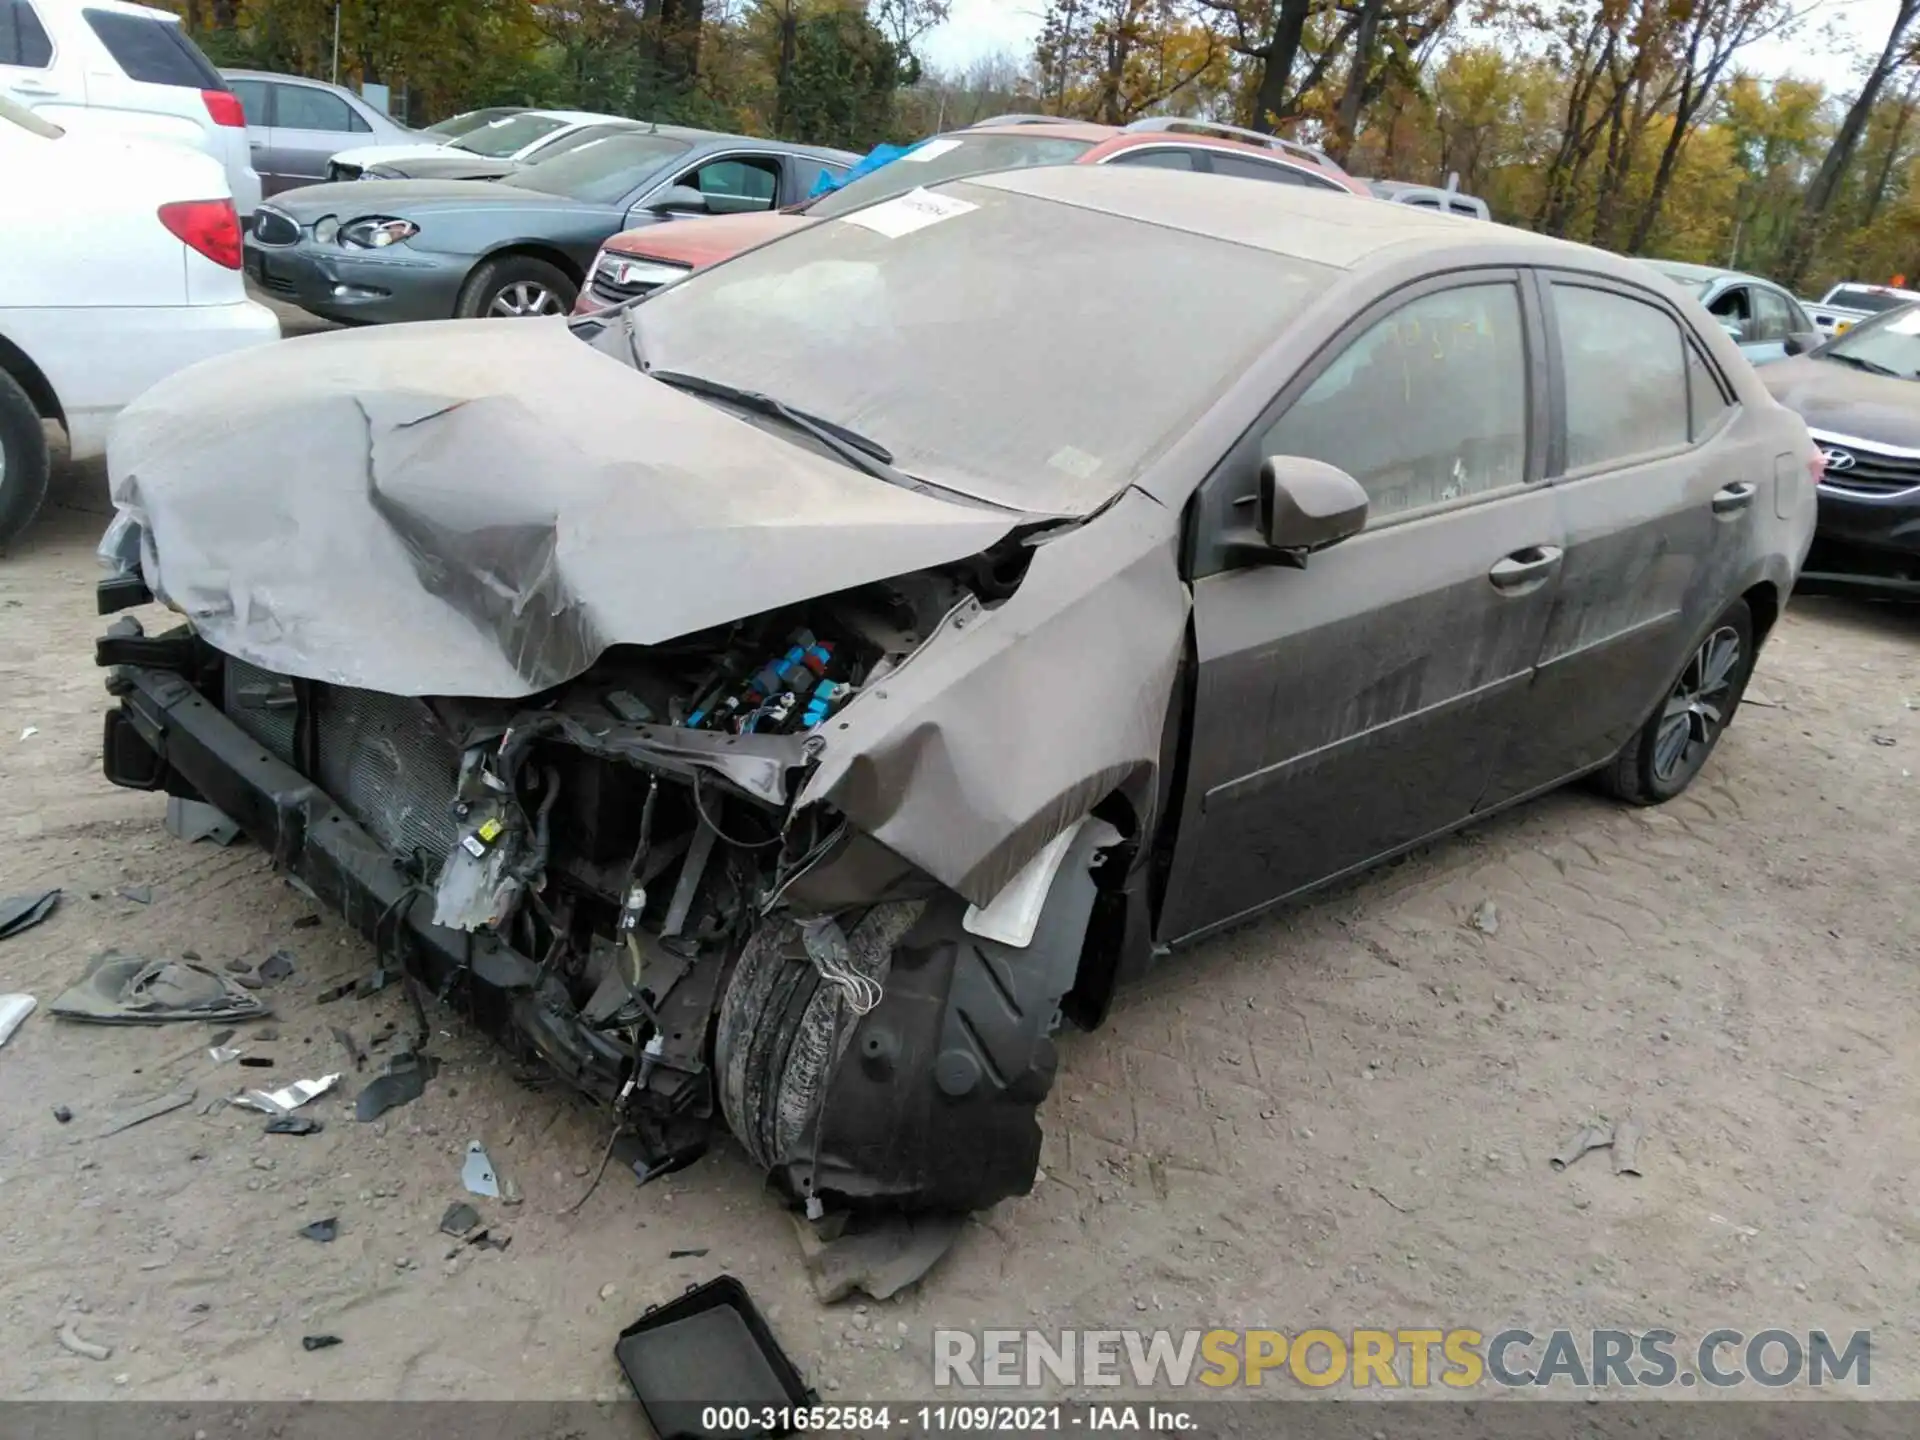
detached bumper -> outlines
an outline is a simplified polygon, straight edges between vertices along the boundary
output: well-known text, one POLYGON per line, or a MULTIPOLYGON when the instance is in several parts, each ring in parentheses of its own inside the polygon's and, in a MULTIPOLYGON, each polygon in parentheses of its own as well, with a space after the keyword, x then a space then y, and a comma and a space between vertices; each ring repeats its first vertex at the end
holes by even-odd
POLYGON ((323 317, 349 323, 390 323, 451 318, 471 262, 465 257, 442 256, 401 246, 388 247, 384 252, 358 252, 305 240, 290 246, 263 246, 249 234, 245 244, 245 273, 264 291, 323 317))
MULTIPOLYGON (((447 994, 458 982, 475 1018, 487 1030, 534 1044, 554 1067, 596 1099, 612 1102, 621 1080, 618 1056, 585 1053, 577 1036, 546 1035, 539 1019, 537 966, 490 934, 459 932, 431 924, 432 903, 381 844, 311 781, 265 751, 175 669, 116 664, 109 684, 120 703, 106 714, 102 763, 108 780, 120 786, 202 799, 226 813, 286 871, 390 956, 397 947, 411 972, 438 994, 447 994)), ((197 641, 125 639, 102 641, 102 660, 111 662, 115 643, 125 648, 151 647, 156 657, 187 664, 197 641), (173 645, 179 661, 162 652, 173 645)))

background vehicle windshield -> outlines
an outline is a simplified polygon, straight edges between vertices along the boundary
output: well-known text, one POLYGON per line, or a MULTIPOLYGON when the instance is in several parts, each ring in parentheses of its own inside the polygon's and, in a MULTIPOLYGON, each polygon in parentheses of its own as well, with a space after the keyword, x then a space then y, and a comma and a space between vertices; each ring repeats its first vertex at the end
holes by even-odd
POLYGON ((660 167, 691 147, 685 140, 646 133, 618 132, 604 135, 556 157, 540 161, 499 183, 566 197, 591 203, 610 204, 618 201, 660 167))
POLYGON ((1696 267, 1649 262, 1650 266, 1671 282, 1697 298, 1704 297, 1720 277, 1711 272, 1704 272, 1696 267))
POLYGON ((1822 353, 1827 356, 1863 362, 1865 367, 1890 372, 1904 379, 1920 379, 1920 305, 1910 305, 1900 310, 1853 327, 1828 345, 1822 353))
POLYGON ((1875 313, 1887 311, 1908 303, 1908 298, 1898 293, 1867 288, 1840 287, 1834 294, 1830 304, 1840 307, 1875 313))
POLYGON ((522 113, 492 122, 465 134, 453 142, 453 147, 488 158, 507 158, 540 138, 561 128, 566 122, 554 117, 528 113, 522 113))
POLYGON ((965 183, 944 186, 933 198, 946 219, 895 200, 843 220, 820 224, 662 289, 632 312, 650 369, 688 373, 768 395, 864 434, 892 450, 899 469, 977 497, 1039 513, 1082 515, 1127 483, 1270 344, 1335 275, 1328 267, 1178 230, 965 183))
POLYGON ((450 140, 466 135, 486 125, 509 118, 521 112, 515 107, 490 107, 449 117, 426 127, 424 133, 450 140))
POLYGON ((952 136, 936 136, 902 156, 806 207, 805 213, 816 219, 829 219, 911 190, 970 175, 997 170, 1070 163, 1092 146, 1090 141, 1028 134, 952 136))

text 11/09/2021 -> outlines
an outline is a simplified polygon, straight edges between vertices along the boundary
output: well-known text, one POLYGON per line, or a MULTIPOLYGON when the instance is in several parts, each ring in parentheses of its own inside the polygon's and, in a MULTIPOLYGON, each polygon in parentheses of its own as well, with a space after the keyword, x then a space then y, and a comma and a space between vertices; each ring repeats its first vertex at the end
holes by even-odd
POLYGON ((1194 1428, 1192 1417, 1180 1408, 1128 1403, 1073 1406, 941 1403, 903 1406, 835 1405, 766 1407, 710 1406, 701 1411, 702 1430, 715 1434, 826 1432, 857 1434, 956 1432, 987 1434, 1122 1431, 1182 1432, 1194 1428))

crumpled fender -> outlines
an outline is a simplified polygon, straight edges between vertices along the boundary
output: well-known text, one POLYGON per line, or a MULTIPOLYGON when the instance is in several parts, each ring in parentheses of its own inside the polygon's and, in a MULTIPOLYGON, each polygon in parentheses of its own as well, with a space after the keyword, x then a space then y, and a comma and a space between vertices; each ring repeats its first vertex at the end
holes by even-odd
POLYGON ((1177 570, 1177 516, 1139 491, 1128 491, 1094 520, 1038 545, 1018 591, 994 610, 957 610, 906 663, 855 698, 830 726, 796 807, 829 803, 857 827, 973 903, 984 906, 1053 838, 1116 789, 1125 792, 1144 823, 1150 823, 1165 718, 1187 628, 1190 595, 1177 570))

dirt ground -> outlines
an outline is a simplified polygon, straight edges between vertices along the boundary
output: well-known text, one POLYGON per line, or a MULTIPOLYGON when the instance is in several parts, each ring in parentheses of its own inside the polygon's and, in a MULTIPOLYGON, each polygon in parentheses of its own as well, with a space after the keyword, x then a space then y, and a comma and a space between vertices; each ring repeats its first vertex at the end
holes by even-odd
POLYGON ((744 1279, 826 1399, 927 1396, 933 1325, 1098 1326, 1552 1326, 1873 1328, 1874 1394, 1920 1397, 1920 1237, 1911 1184, 1920 1167, 1920 1010, 1911 883, 1920 834, 1920 616, 1820 600, 1797 603, 1770 646, 1740 720, 1693 793, 1667 808, 1634 812, 1570 791, 1478 828, 1309 907, 1232 934, 1169 966, 1095 1035, 1067 1037, 1035 1191, 980 1217, 922 1286, 891 1304, 824 1309, 812 1298, 788 1219, 735 1148, 643 1190, 616 1168, 573 1216, 606 1136, 563 1092, 524 1089, 491 1042, 443 1014, 436 1044, 447 1066, 420 1101, 368 1127, 351 1119, 355 1076, 329 1026, 367 1037, 402 1007, 393 995, 318 1007, 316 993, 370 964, 370 948, 309 908, 250 846, 185 845, 161 831, 163 800, 112 789, 98 775, 102 681, 91 661, 93 545, 108 515, 101 473, 63 472, 50 511, 0 570, 0 893, 60 885, 66 898, 50 922, 0 945, 0 986, 49 1000, 101 949, 256 960, 284 947, 298 972, 271 990, 278 1040, 239 1039, 276 1068, 248 1071, 208 1060, 203 1029, 74 1027, 37 1012, 0 1053, 0 1394, 41 1398, 585 1398, 619 1393, 612 1339, 644 1307, 724 1270, 744 1279), (436 1228, 475 1137, 525 1193, 520 1206, 474 1201, 509 1250, 449 1254, 436 1228), (309 1106, 324 1134, 267 1137, 257 1114, 201 1106, 251 1084, 345 1069, 339 1090, 309 1106), (1560 1173, 1546 1162, 1581 1121, 1630 1111, 1646 1124, 1642 1178, 1614 1176, 1603 1153, 1560 1173), (182 1085, 197 1088, 196 1104, 103 1139, 112 1116, 182 1085), (115 1351, 104 1364, 64 1351, 55 1332, 65 1320, 115 1351), (326 1246, 295 1232, 329 1215, 341 1234, 326 1246), (312 1333, 340 1335, 339 1348, 302 1351, 312 1333), (151 887, 150 904, 115 896, 126 885, 151 887))

